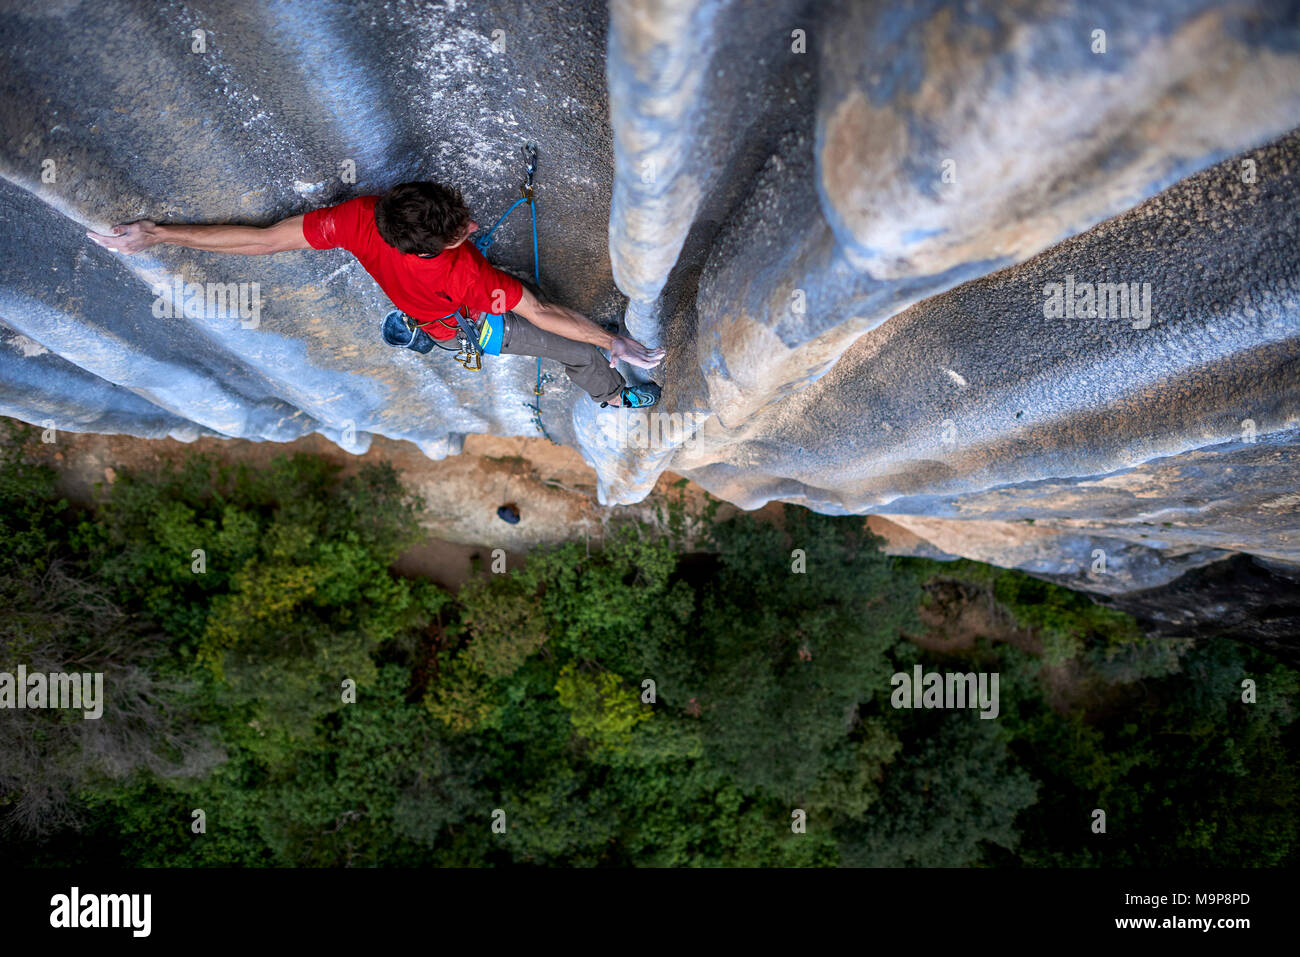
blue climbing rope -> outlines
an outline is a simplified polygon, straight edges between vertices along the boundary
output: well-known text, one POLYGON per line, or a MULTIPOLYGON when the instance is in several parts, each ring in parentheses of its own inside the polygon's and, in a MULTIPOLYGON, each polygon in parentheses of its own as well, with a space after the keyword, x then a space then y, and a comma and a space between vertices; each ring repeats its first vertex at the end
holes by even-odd
MULTIPOLYGON (((475 239, 473 243, 480 253, 485 254, 494 241, 494 234, 510 214, 522 204, 528 203, 531 214, 534 263, 534 276, 536 288, 541 289, 538 243, 536 202, 533 193, 533 178, 536 166, 536 149, 531 144, 522 148, 527 162, 525 182, 521 186, 521 195, 484 235, 475 239)), ((537 358, 537 375, 534 402, 532 406, 534 424, 544 437, 553 442, 542 421, 540 406, 540 398, 543 394, 543 379, 541 357, 537 358)))
MULTIPOLYGON (((525 196, 515 201, 511 206, 484 235, 472 241, 478 250, 484 253, 494 242, 493 235, 496 230, 519 205, 531 201, 525 196)), ((534 234, 535 232, 535 208, 534 210, 534 234)), ((536 258, 535 254, 535 276, 536 274, 536 258)))

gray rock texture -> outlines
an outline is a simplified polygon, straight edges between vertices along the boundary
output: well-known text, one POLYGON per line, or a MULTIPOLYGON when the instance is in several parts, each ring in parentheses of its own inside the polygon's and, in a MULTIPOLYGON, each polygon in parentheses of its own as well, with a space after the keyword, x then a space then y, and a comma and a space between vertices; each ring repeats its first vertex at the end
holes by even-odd
MULTIPOLYGON (((513 2, 57 2, 0 4, 0 413, 66 430, 191 439, 204 435, 283 441, 316 432, 355 452, 377 435, 412 441, 431 459, 458 452, 467 434, 530 435, 535 364, 506 356, 471 374, 449 360, 386 347, 377 334, 389 302, 361 267, 341 250, 243 258, 165 247, 125 259, 93 246, 83 232, 133 220, 265 223, 407 180, 430 177, 459 184, 485 226, 517 196, 523 143, 537 143, 541 270, 546 294, 665 349, 663 409, 688 423, 670 439, 643 449, 552 367, 541 408, 548 433, 596 469, 602 503, 637 503, 669 468, 744 509, 780 499, 839 514, 876 514, 929 555, 978 557, 1112 596, 1155 590, 1245 553, 1281 570, 1300 564, 1300 134, 1300 12, 1289 2, 825 2, 650 0, 548 4, 513 2), (217 315, 157 317, 158 288, 182 283, 258 284, 257 321, 217 315)), ((515 213, 490 255, 524 278, 533 265, 526 213, 515 213)))

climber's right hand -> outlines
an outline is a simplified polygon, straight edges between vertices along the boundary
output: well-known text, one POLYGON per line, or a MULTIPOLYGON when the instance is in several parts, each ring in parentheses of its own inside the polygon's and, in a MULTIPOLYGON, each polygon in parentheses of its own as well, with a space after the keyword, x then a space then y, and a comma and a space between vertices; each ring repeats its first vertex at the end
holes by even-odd
POLYGON ((142 251, 159 243, 163 239, 156 233, 156 224, 150 221, 144 220, 128 224, 115 226, 110 234, 99 234, 88 230, 86 235, 103 248, 129 255, 142 251))
POLYGON ((610 366, 614 367, 619 360, 624 361, 631 365, 649 369, 656 367, 665 356, 665 350, 661 348, 648 348, 636 340, 625 336, 613 336, 608 349, 610 356, 610 366))

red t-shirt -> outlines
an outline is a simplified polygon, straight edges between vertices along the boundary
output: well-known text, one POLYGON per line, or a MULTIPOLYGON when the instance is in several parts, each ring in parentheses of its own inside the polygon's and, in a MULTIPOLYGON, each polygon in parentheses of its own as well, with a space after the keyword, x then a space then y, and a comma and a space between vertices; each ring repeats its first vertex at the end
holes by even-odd
POLYGON ((454 338, 457 326, 454 318, 442 320, 464 306, 473 314, 481 312, 500 314, 512 309, 522 298, 521 282, 491 266, 469 240, 430 259, 402 252, 385 242, 376 228, 373 212, 378 196, 364 196, 304 214, 303 237, 315 249, 344 248, 353 254, 393 302, 437 340, 454 338))

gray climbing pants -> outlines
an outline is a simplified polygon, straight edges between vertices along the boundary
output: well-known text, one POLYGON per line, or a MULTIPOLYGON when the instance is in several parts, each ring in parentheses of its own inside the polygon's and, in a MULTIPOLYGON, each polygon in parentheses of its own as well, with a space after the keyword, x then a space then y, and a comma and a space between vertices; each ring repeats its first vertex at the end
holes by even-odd
POLYGON ((504 318, 501 352, 505 354, 531 356, 556 360, 563 364, 570 379, 598 402, 607 401, 619 395, 625 381, 618 371, 610 367, 608 358, 594 345, 575 341, 541 329, 513 313, 507 313, 504 318))

